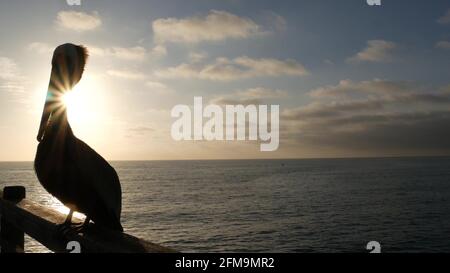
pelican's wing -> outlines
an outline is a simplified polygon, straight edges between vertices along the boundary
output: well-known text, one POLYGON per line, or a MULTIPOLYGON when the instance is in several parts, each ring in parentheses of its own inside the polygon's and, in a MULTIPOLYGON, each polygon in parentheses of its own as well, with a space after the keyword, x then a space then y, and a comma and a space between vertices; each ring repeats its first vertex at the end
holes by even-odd
POLYGON ((84 181, 79 181, 88 184, 86 186, 92 189, 100 199, 98 202, 100 202, 105 206, 107 210, 114 214, 120 224, 121 204, 121 185, 117 174, 113 167, 102 157, 85 143, 78 139, 76 150, 76 157, 75 162, 77 162, 79 169, 84 181))

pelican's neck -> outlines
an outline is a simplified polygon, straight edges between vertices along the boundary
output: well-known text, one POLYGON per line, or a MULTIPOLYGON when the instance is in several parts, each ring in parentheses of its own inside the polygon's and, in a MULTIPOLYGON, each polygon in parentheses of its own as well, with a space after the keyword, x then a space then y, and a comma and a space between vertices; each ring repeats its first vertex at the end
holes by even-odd
POLYGON ((50 128, 51 134, 50 132, 51 137, 61 140, 65 139, 67 137, 71 137, 73 134, 69 121, 68 122, 67 112, 66 108, 63 106, 60 110, 53 113, 50 119, 49 130, 50 128))
POLYGON ((51 109, 52 109, 51 114, 49 126, 51 131, 51 136, 59 138, 64 138, 73 134, 71 127, 68 120, 67 113, 67 109, 63 99, 64 92, 63 85, 60 84, 61 81, 57 78, 55 78, 55 74, 52 70, 52 75, 50 81, 47 100, 49 102, 52 104, 51 109))
POLYGON ((59 110, 52 113, 51 120, 50 118, 51 125, 55 126, 55 125, 59 127, 60 128, 64 127, 65 128, 70 128, 70 125, 67 116, 67 110, 65 106, 63 104, 59 110))

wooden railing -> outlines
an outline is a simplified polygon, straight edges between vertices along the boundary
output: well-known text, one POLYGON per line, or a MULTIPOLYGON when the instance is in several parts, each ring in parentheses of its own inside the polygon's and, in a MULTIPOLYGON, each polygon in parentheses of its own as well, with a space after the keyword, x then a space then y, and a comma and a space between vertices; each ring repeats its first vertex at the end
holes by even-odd
MULTIPOLYGON (((92 224, 81 233, 73 232, 63 233, 57 225, 63 223, 67 216, 53 209, 42 206, 25 198, 25 188, 20 186, 13 187, 5 187, 2 193, 0 189, 0 215, 1 219, 0 230, 0 240, 1 252, 6 253, 21 253, 25 252, 24 241, 24 234, 27 234, 46 247, 53 252, 67 252, 98 253, 171 253, 176 251, 169 248, 152 243, 124 233, 103 229, 92 224)), ((82 220, 74 217, 73 222, 82 220)))

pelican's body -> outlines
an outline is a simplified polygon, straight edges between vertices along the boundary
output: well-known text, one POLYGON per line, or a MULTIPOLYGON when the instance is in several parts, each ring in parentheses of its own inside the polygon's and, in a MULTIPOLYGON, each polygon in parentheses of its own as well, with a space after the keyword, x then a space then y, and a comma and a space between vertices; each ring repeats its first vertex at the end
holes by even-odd
POLYGON ((66 108, 61 102, 63 93, 71 89, 81 78, 84 68, 85 60, 87 53, 84 48, 70 44, 59 46, 55 51, 52 63, 52 72, 49 89, 38 136, 39 143, 35 160, 35 170, 38 178, 43 187, 65 205, 71 209, 70 219, 73 211, 83 212, 87 217, 88 222, 90 218, 98 225, 111 229, 123 231, 120 221, 121 207, 121 188, 119 179, 114 169, 95 151, 82 141, 75 137, 68 121, 66 108))

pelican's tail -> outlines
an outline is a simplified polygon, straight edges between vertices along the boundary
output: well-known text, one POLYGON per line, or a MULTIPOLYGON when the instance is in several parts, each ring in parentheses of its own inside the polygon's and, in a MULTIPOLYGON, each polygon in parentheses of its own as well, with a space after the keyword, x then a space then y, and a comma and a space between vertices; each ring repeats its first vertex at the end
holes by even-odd
POLYGON ((123 232, 123 228, 119 220, 115 221, 111 224, 113 224, 111 227, 111 229, 121 232, 123 232))
MULTIPOLYGON (((123 232, 123 228, 120 222, 120 220, 115 214, 111 214, 107 221, 104 221, 98 222, 99 225, 109 229, 121 232, 123 232)), ((104 220, 106 220, 105 218, 104 220)))

